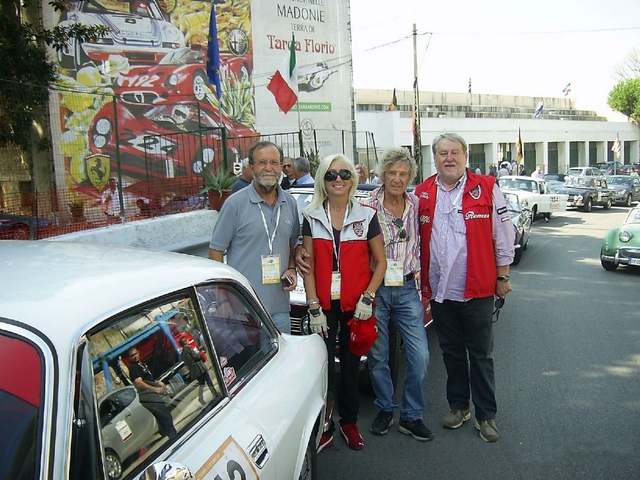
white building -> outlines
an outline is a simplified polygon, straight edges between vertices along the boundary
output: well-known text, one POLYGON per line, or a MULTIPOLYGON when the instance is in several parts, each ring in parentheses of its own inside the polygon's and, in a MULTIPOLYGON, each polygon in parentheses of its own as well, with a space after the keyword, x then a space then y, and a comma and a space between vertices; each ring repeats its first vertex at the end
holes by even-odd
MULTIPOLYGON (((564 98, 544 98, 544 110, 537 118, 533 118, 540 101, 540 97, 524 97, 455 93, 420 92, 421 134, 424 178, 435 172, 430 142, 439 134, 446 131, 460 134, 469 144, 469 166, 473 169, 479 166, 485 174, 490 165, 498 165, 502 159, 515 160, 519 127, 524 147, 524 163, 526 173, 531 173, 539 164, 545 173, 564 172, 570 167, 592 165, 614 159, 626 164, 639 162, 639 129, 634 123, 610 122, 591 111, 575 110, 572 100, 564 98), (617 134, 621 144, 620 159, 611 150, 617 134)), ((410 149, 413 143, 412 122, 413 91, 397 91, 397 109, 389 111, 393 92, 389 90, 356 90, 356 122, 358 132, 370 132, 373 136, 357 134, 357 145, 360 159, 372 167, 375 161, 371 155, 367 158, 364 152, 374 144, 378 154, 387 147, 404 146, 410 149)))

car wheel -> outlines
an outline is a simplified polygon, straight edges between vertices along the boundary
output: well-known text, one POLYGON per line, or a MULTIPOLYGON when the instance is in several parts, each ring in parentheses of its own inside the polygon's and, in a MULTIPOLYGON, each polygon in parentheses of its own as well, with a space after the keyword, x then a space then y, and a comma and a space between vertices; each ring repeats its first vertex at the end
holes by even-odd
POLYGON ((122 464, 117 454, 113 450, 107 449, 105 457, 105 465, 106 469, 109 479, 118 480, 122 475, 122 464))
POLYGON ((604 259, 602 251, 601 250, 600 258, 601 264, 604 269, 608 271, 613 271, 617 269, 618 265, 614 262, 609 261, 604 259))
POLYGON ((30 238, 30 234, 29 229, 27 226, 23 225, 18 225, 14 227, 11 230, 10 238, 12 238, 15 240, 29 240, 30 238))
POLYGON ((401 337, 396 327, 393 322, 389 321, 389 366, 391 378, 395 390, 397 388, 398 384, 401 349, 401 337))
POLYGON ((603 205, 604 210, 608 210, 611 209, 612 205, 612 200, 610 199, 609 198, 604 206, 603 205))
POLYGON ((591 212, 592 208, 592 200, 590 196, 586 201, 583 207, 582 208, 583 211, 587 212, 591 212))
POLYGON ((523 248, 519 248, 515 250, 514 260, 513 260, 511 265, 515 265, 514 266, 519 264, 521 260, 523 251, 523 248))
POLYGON ((532 221, 535 220, 535 219, 537 215, 537 205, 534 205, 532 208, 532 221))
POLYGON ((207 82, 204 73, 201 71, 196 71, 193 76, 193 90, 196 100, 201 101, 205 98, 206 92, 206 86, 207 82))
POLYGON ((249 82, 250 80, 250 73, 249 68, 247 64, 243 63, 239 70, 239 78, 241 82, 249 82))
POLYGON ((626 197, 626 199, 624 205, 627 207, 631 207, 632 202, 632 198, 630 194, 626 197))
POLYGON ((316 436, 312 435, 306 449, 299 477, 298 476, 299 480, 315 480, 317 476, 317 451, 314 440, 316 436))
POLYGON ((192 162, 192 173, 197 175, 201 175, 204 169, 214 160, 215 154, 214 147, 206 146, 196 155, 192 162))

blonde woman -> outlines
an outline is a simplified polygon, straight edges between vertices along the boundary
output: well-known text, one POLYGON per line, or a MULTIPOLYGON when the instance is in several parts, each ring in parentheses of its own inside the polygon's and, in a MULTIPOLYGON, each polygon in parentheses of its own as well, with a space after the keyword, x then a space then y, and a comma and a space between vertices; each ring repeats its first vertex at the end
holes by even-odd
MULTIPOLYGON (((321 161, 316 174, 314 200, 304 212, 303 229, 303 246, 307 253, 308 272, 303 275, 311 319, 312 330, 325 338, 329 356, 329 388, 334 394, 340 418, 340 430, 350 449, 359 450, 365 446, 357 427, 358 401, 358 375, 359 357, 349 351, 350 327, 347 323, 352 319, 366 320, 373 315, 372 305, 375 294, 383 279, 386 265, 383 243, 375 209, 361 205, 354 197, 357 186, 357 172, 352 162, 343 155, 332 155, 321 161), (338 332, 341 373, 338 385, 335 385, 334 353, 338 332)), ((322 438, 319 451, 333 444, 334 426, 333 421, 322 438)))

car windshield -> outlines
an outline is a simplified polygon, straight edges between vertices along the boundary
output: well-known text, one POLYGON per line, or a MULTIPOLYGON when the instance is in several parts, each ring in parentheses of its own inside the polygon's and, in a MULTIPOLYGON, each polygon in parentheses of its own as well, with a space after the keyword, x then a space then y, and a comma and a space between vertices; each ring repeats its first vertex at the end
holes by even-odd
POLYGON ((606 178, 609 185, 621 185, 632 186, 633 182, 632 178, 630 177, 614 176, 610 176, 606 178))
POLYGON ((519 200, 517 195, 512 193, 503 193, 506 203, 508 211, 519 212, 521 211, 519 200))
POLYGON ((624 224, 640 224, 640 208, 636 207, 637 208, 632 209, 625 220, 624 224))
POLYGON ((159 65, 169 65, 178 66, 188 64, 198 64, 203 63, 203 54, 201 50, 193 50, 188 47, 177 49, 165 55, 159 63, 159 65))
POLYGON ((595 187, 595 181, 593 178, 587 177, 572 177, 567 180, 566 184, 571 186, 584 187, 595 187))
POLYGON ((502 188, 510 188, 532 192, 536 192, 538 191, 536 183, 538 183, 533 180, 529 180, 518 178, 499 178, 499 186, 502 188))
POLYGON ((546 174, 544 177, 545 180, 550 181, 563 181, 564 177, 564 175, 562 174, 546 174))
POLYGON ((567 174, 571 176, 577 176, 582 175, 582 174, 584 170, 583 168, 570 168, 567 174))
POLYGON ((84 2, 81 10, 85 12, 105 14, 119 14, 136 15, 140 17, 151 18, 161 20, 163 17, 158 7, 152 2, 148 2, 140 0, 135 1, 99 0, 89 0, 84 2))

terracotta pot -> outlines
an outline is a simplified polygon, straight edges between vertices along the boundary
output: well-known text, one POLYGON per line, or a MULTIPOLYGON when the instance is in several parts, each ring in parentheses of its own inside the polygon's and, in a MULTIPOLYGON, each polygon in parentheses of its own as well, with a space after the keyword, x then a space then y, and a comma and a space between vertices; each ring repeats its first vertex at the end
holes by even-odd
POLYGON ((220 211, 221 208, 224 202, 231 194, 231 190, 223 190, 221 194, 216 191, 208 191, 209 208, 213 210, 220 211))

